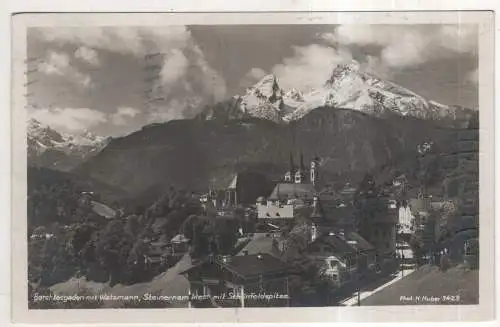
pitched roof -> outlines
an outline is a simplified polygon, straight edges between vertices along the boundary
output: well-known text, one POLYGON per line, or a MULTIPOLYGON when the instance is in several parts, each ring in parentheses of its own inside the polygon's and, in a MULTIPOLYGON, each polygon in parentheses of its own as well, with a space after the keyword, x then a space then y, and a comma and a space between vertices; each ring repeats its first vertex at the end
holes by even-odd
POLYGON ((375 249, 373 245, 372 245, 361 236, 354 232, 329 232, 317 238, 315 242, 325 242, 331 245, 340 253, 346 254, 349 253, 354 253, 358 251, 370 251, 375 249))
POLYGON ((236 175, 232 180, 228 187, 228 189, 235 189, 237 188, 238 180, 238 175, 236 175))
POLYGON ((280 257, 280 253, 278 248, 278 244, 275 238, 273 238, 270 234, 266 233, 256 233, 250 241, 237 255, 240 256, 245 254, 250 255, 262 253, 269 254, 276 257, 280 257))
POLYGON ((189 241, 189 239, 184 236, 186 235, 182 234, 178 234, 172 238, 171 241, 171 242, 176 243, 184 243, 189 241))
POLYGON ((267 274, 280 272, 284 272, 290 269, 290 266, 283 261, 269 254, 265 253, 263 254, 259 254, 242 256, 238 256, 232 257, 230 261, 222 264, 225 266, 234 271, 238 274, 245 278, 251 277, 262 274, 267 274))
POLYGON ((316 192, 313 184, 299 183, 278 183, 275 187, 269 198, 271 200, 279 200, 296 198, 307 199, 312 199, 316 192))
POLYGON ((347 254, 351 254, 356 252, 356 250, 352 247, 344 240, 331 233, 329 235, 328 233, 319 237, 314 241, 311 244, 319 243, 323 242, 328 244, 332 246, 336 254, 341 254, 339 255, 347 254))
POLYGON ((356 241, 356 245, 354 245, 354 247, 362 251, 373 250, 376 248, 365 239, 362 236, 355 232, 349 232, 351 233, 347 233, 347 239, 351 241, 356 241))
POLYGON ((238 275, 242 278, 247 279, 258 277, 260 275, 279 273, 284 273, 291 270, 291 267, 283 261, 269 254, 261 254, 238 256, 232 256, 229 261, 224 262, 218 259, 213 261, 207 260, 189 269, 182 272, 183 275, 191 271, 196 270, 203 272, 207 272, 211 270, 208 266, 217 265, 230 271, 238 275))

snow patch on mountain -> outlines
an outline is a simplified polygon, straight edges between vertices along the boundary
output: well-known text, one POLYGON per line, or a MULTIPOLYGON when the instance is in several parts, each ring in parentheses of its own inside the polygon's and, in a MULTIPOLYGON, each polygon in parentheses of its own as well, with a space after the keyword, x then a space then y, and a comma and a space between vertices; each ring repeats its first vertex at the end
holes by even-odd
POLYGON ((291 121, 299 119, 312 110, 320 106, 357 110, 376 115, 381 115, 392 112, 405 116, 407 115, 414 116, 421 118, 437 118, 441 109, 448 108, 448 106, 428 101, 421 96, 409 90, 394 83, 380 79, 368 73, 362 72, 360 66, 356 61, 349 64, 340 65, 335 68, 331 76, 322 87, 303 96, 305 100, 303 105, 299 106, 290 114, 284 117, 284 121, 291 121))
POLYGON ((240 111, 249 116, 271 120, 277 122, 281 121, 283 105, 283 98, 284 92, 278 85, 276 77, 271 74, 264 77, 257 83, 247 89, 245 94, 238 98, 238 104, 240 111))
POLYGON ((28 120, 27 130, 28 161, 32 163, 40 161, 39 159, 44 156, 42 166, 49 166, 64 159, 70 158, 74 162, 82 161, 88 158, 89 156, 97 153, 109 143, 110 139, 100 136, 95 135, 89 131, 85 131, 80 134, 72 134, 59 132, 35 119, 28 120))
POLYGON ((65 151, 71 151, 71 149, 86 147, 99 148, 109 143, 106 137, 98 136, 88 131, 85 131, 80 134, 70 134, 56 131, 47 125, 43 124, 37 120, 32 118, 28 121, 27 132, 27 137, 39 144, 41 148, 51 148, 65 151))
POLYGON ((269 120, 279 123, 288 123, 300 119, 316 108, 324 107, 355 110, 377 116, 383 116, 389 113, 426 119, 450 119, 454 120, 467 119, 471 114, 471 110, 455 106, 450 106, 429 100, 404 87, 390 81, 382 79, 363 70, 360 64, 354 60, 350 63, 338 65, 321 87, 304 92, 294 89, 284 90, 280 87, 276 76, 271 74, 264 77, 254 85, 248 88, 243 95, 233 97, 232 104, 214 114, 214 109, 209 109, 200 115, 206 119, 216 119, 220 117, 234 119, 253 117, 269 120))

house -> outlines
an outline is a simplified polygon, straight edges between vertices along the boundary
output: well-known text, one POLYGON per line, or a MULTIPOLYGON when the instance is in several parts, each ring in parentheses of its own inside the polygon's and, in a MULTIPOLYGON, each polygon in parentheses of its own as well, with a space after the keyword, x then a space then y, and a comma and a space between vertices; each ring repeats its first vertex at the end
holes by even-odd
POLYGON ((189 251, 189 242, 190 240, 183 235, 185 234, 177 234, 177 235, 173 237, 170 241, 169 248, 171 252, 168 254, 173 255, 183 255, 189 251))
POLYGON ((147 253, 144 257, 144 264, 151 266, 163 266, 167 264, 169 260, 178 258, 184 255, 189 252, 189 240, 182 234, 178 234, 168 241, 163 238, 158 239, 160 240, 149 241, 149 249, 147 253))
POLYGON ((342 201, 346 205, 353 204, 354 199, 357 192, 357 189, 352 186, 351 185, 350 183, 346 183, 343 189, 339 191, 342 201))
POLYGON ((362 200, 362 204, 364 212, 363 220, 363 224, 359 231, 362 236, 371 244, 376 248, 379 256, 394 256, 396 249, 396 242, 397 228, 399 221, 399 209, 397 201, 389 197, 379 194, 375 195, 367 196, 362 200))
POLYGON ((245 255, 253 255, 261 253, 271 255, 277 258, 280 258, 282 253, 280 247, 280 243, 278 238, 274 235, 270 233, 255 233, 246 245, 239 251, 238 256, 245 255))
POLYGON ((191 297, 191 305, 197 307, 203 306, 216 307, 238 307, 261 306, 287 306, 289 300, 288 279, 291 274, 295 273, 294 269, 283 261, 269 254, 248 254, 250 255, 234 256, 210 257, 200 263, 180 273, 186 276, 190 284, 189 293, 191 297))
POLYGON ((320 235, 310 242, 307 247, 307 256, 315 261, 322 267, 324 274, 339 286, 354 279, 356 275, 375 270, 376 258, 375 248, 355 232, 345 232, 341 230, 339 231, 331 231, 320 235))
POLYGON ((350 230, 355 230, 356 228, 355 209, 353 205, 345 202, 341 200, 333 203, 326 203, 325 205, 323 198, 321 198, 321 202, 323 205, 323 211, 326 216, 330 219, 337 229, 350 230))

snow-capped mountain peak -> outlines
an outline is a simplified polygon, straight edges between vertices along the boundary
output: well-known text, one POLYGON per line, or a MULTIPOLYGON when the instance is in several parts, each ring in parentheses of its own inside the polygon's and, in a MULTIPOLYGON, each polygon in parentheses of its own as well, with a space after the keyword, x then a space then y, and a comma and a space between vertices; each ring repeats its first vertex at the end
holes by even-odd
MULTIPOLYGON (((435 119, 464 117, 470 114, 466 109, 449 106, 428 100, 406 88, 395 83, 378 77, 368 72, 356 61, 352 60, 351 62, 338 65, 332 71, 329 78, 317 88, 302 92, 294 88, 285 91, 280 87, 278 78, 272 74, 267 75, 255 84, 247 89, 244 95, 233 97, 236 105, 231 107, 231 116, 237 118, 250 116, 280 122, 290 122, 300 119, 316 108, 327 107, 334 109, 348 109, 361 111, 370 114, 379 116, 389 114, 396 114, 404 116, 411 116, 424 119, 435 119)), ((212 117, 210 114, 204 117, 212 117)))
POLYGON ((245 94, 238 98, 239 102, 238 106, 243 113, 250 116, 271 120, 277 122, 281 121, 281 113, 284 91, 279 86, 275 75, 270 74, 265 76, 257 83, 247 89, 245 94))
POLYGON ((447 114, 448 106, 429 101, 417 94, 401 86, 389 81, 384 80, 362 70, 361 66, 356 60, 350 63, 339 65, 333 69, 332 74, 322 87, 304 95, 304 103, 296 108, 292 113, 283 118, 287 121, 299 119, 315 108, 322 106, 337 108, 357 110, 376 115, 381 115, 389 113, 393 113, 405 116, 407 115, 427 119, 437 119, 447 114))
POLYGON ((340 81, 347 77, 350 74, 355 73, 359 73, 360 67, 359 63, 354 61, 350 62, 352 63, 346 64, 340 64, 334 68, 330 77, 326 82, 325 80, 325 85, 326 87, 334 85, 336 81, 340 81))
POLYGON ((270 74, 265 76, 258 82, 252 86, 247 89, 247 93, 255 93, 259 94, 264 97, 270 98, 273 96, 278 96, 281 90, 278 84, 276 76, 274 74, 270 74))
MULTIPOLYGON (((109 143, 109 139, 104 137, 95 135, 89 131, 85 131, 80 134, 71 134, 57 131, 35 119, 32 118, 28 120, 27 129, 28 160, 34 164, 43 162, 42 166, 57 166, 56 164, 61 162, 61 160, 71 158, 71 163, 74 163, 85 160, 89 155, 97 153, 109 143)), ((68 166, 65 161, 64 168, 68 166)))

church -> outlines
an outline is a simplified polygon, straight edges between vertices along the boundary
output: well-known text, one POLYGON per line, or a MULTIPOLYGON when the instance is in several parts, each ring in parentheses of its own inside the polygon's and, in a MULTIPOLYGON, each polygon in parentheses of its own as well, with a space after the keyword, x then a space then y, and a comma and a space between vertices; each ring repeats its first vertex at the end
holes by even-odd
POLYGON ((319 159, 315 158, 311 161, 308 168, 306 168, 302 153, 300 156, 299 166, 295 166, 292 153, 290 155, 290 162, 289 169, 284 175, 282 180, 276 184, 270 196, 266 199, 262 196, 258 198, 256 204, 258 219, 275 220, 281 221, 284 220, 292 220, 301 210, 311 208, 317 193, 317 184, 319 180, 319 159))

